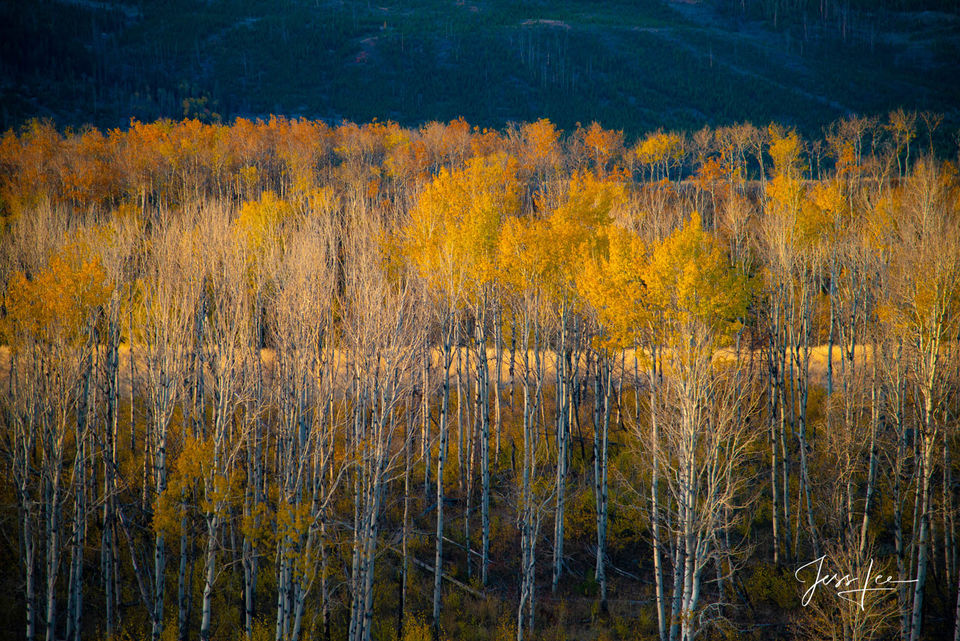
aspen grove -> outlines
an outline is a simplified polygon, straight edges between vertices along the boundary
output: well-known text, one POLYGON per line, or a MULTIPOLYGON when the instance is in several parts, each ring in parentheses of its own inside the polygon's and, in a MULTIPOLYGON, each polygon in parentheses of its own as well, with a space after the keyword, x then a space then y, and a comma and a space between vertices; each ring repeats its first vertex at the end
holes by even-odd
POLYGON ((960 432, 960 189, 956 148, 939 145, 939 116, 900 111, 885 117, 847 117, 808 141, 785 127, 744 124, 690 132, 653 132, 632 141, 595 123, 565 133, 546 120, 494 130, 471 128, 463 119, 408 129, 389 122, 336 124, 280 117, 222 125, 188 121, 131 122, 127 129, 67 131, 37 120, 0 138, 0 548, 4 553, 0 624, 11 639, 39 640, 560 639, 960 639, 960 432), (886 588, 844 599, 835 584, 814 585, 818 559, 822 574, 855 576, 863 589, 877 573, 893 578, 886 588))

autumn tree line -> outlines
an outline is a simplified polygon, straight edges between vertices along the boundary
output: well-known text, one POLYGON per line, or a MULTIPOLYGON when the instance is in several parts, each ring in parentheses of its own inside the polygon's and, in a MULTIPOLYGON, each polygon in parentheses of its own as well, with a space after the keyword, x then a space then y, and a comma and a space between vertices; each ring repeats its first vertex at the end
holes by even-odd
POLYGON ((564 133, 546 119, 497 131, 472 128, 461 120, 406 129, 392 123, 338 124, 280 118, 212 126, 195 121, 132 122, 127 129, 62 131, 36 121, 0 140, 1 281, 0 522, 6 582, 2 625, 17 639, 410 639, 711 638, 960 639, 957 530, 960 295, 960 182, 954 162, 934 152, 939 116, 898 111, 883 118, 851 117, 829 125, 817 141, 776 125, 650 133, 633 142, 596 124, 564 133), (822 586, 807 604, 800 600, 814 576, 796 571, 820 557, 826 573, 893 576, 890 590, 848 601, 822 586))

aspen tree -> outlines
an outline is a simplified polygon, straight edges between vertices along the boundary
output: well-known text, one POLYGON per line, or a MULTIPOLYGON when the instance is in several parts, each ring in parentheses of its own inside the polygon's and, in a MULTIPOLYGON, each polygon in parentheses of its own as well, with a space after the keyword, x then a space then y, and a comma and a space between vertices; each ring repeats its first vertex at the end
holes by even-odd
MULTIPOLYGON (((767 396, 768 432, 771 457, 771 488, 773 507, 774 562, 779 564, 782 547, 788 560, 791 556, 791 505, 790 490, 791 450, 787 436, 796 419, 792 393, 793 389, 791 331, 795 319, 794 308, 793 274, 797 270, 796 235, 803 218, 801 213, 804 191, 802 182, 801 143, 796 133, 772 125, 769 129, 769 150, 773 163, 774 176, 764 185, 764 224, 760 227, 766 256, 771 262, 768 297, 769 302, 768 319, 769 346, 767 352, 768 385, 767 396)), ((804 305, 806 321, 804 326, 809 334, 809 304, 804 305)))
POLYGON ((535 623, 536 563, 536 544, 545 506, 553 499, 553 493, 542 490, 544 483, 538 476, 541 453, 539 440, 541 391, 544 380, 543 335, 541 320, 544 313, 544 291, 550 268, 549 260, 544 255, 545 242, 549 237, 546 224, 542 221, 525 221, 510 218, 505 224, 499 240, 499 260, 501 275, 515 321, 515 330, 520 336, 519 348, 522 355, 523 419, 523 458, 519 492, 518 520, 521 536, 521 554, 520 563, 521 583, 517 614, 516 641, 532 637, 535 623), (532 354, 534 363, 529 362, 532 354))
POLYGON ((104 303, 105 336, 104 340, 105 348, 104 370, 106 403, 101 452, 103 473, 103 508, 101 540, 101 567, 103 574, 104 620, 106 636, 113 636, 116 627, 117 579, 120 569, 117 562, 117 480, 120 402, 121 398, 120 371, 121 315, 133 258, 135 238, 139 232, 133 219, 118 217, 100 231, 98 247, 106 277, 111 285, 110 298, 104 303))
POLYGON ((437 520, 433 612, 435 634, 438 634, 441 593, 443 525, 443 472, 446 454, 450 376, 453 343, 459 310, 468 305, 474 312, 476 332, 478 408, 481 428, 480 438, 482 487, 481 509, 482 527, 481 580, 486 581, 489 556, 489 417, 486 313, 495 269, 494 252, 502 220, 519 208, 515 165, 505 156, 472 159, 464 169, 451 172, 442 169, 420 196, 412 211, 406 234, 406 251, 413 268, 425 280, 439 315, 441 339, 442 396, 440 400, 439 441, 437 465, 437 520))
MULTIPOLYGON (((808 401, 811 382, 810 368, 817 286, 824 261, 825 246, 835 220, 843 215, 844 203, 836 198, 837 191, 829 185, 821 185, 809 197, 799 178, 799 145, 795 135, 780 136, 776 134, 771 147, 777 175, 767 183, 760 227, 761 255, 764 261, 771 323, 770 374, 772 378, 768 402, 771 425, 775 422, 779 429, 780 448, 779 459, 783 472, 784 541, 788 551, 798 547, 801 513, 806 514, 806 530, 815 556, 819 556, 819 542, 810 490, 808 401), (791 525, 787 489, 791 447, 785 446, 787 424, 796 436, 799 456, 801 501, 796 505, 796 528, 791 525), (791 528, 796 533, 793 546, 789 544, 791 528)), ((778 459, 775 452, 771 462, 775 469, 778 459)))
POLYGON ((349 632, 350 641, 369 641, 373 631, 373 590, 380 515, 389 476, 403 456, 403 448, 394 447, 394 438, 404 422, 401 404, 412 384, 415 368, 414 359, 421 351, 423 321, 410 285, 407 281, 391 282, 386 272, 383 259, 373 241, 378 234, 362 227, 372 223, 359 219, 354 224, 350 263, 344 266, 348 298, 345 302, 345 347, 349 352, 356 394, 353 424, 357 475, 355 495, 358 530, 354 537, 352 569, 352 602, 349 632), (369 310, 376 307, 382 311, 376 316, 369 315, 369 310))
POLYGON ((882 311, 884 317, 902 336, 907 379, 915 387, 919 414, 918 436, 919 470, 918 490, 919 530, 917 536, 916 572, 909 626, 909 640, 914 641, 920 638, 932 537, 932 484, 937 443, 943 438, 945 404, 950 390, 944 358, 945 341, 956 336, 960 322, 960 241, 957 211, 957 178, 950 168, 938 166, 927 158, 916 162, 902 190, 902 206, 895 224, 891 287, 882 311))
POLYGON ((734 506, 741 496, 745 479, 734 477, 723 469, 743 457, 751 440, 750 426, 736 420, 735 407, 746 400, 749 388, 732 384, 732 374, 714 361, 714 354, 736 328, 745 311, 750 289, 744 277, 731 269, 715 238, 703 232, 697 215, 654 249, 643 279, 647 287, 649 304, 657 314, 656 341, 665 347, 664 382, 675 412, 667 413, 661 427, 662 459, 667 470, 665 480, 673 499, 675 531, 678 543, 676 558, 671 639, 678 634, 683 641, 690 641, 696 636, 702 608, 701 599, 703 571, 719 555, 715 531, 725 525, 720 519, 724 506, 734 506))
MULTIPOLYGON (((89 416, 83 408, 91 374, 95 319, 111 290, 98 256, 91 257, 83 244, 60 249, 30 279, 22 272, 14 272, 6 291, 6 330, 13 339, 20 377, 11 399, 14 430, 11 455, 19 505, 26 564, 26 638, 35 639, 40 621, 35 610, 39 584, 34 567, 37 550, 35 531, 45 546, 43 566, 45 583, 42 598, 45 625, 44 636, 47 641, 58 639, 57 585, 64 541, 63 506, 71 492, 77 495, 85 492, 84 452, 89 416), (74 474, 65 479, 71 423, 74 430, 74 474)), ((76 499, 73 537, 82 536, 87 516, 83 498, 76 499)), ((80 574, 73 567, 69 589, 72 598, 79 599, 80 574)), ((79 613, 68 612, 67 629, 78 635, 79 613)))
POLYGON ((684 139, 678 134, 659 131, 648 135, 633 148, 633 154, 642 167, 646 169, 645 176, 649 182, 669 181, 671 177, 671 170, 680 166, 684 156, 684 139))
POLYGON ((554 240, 543 247, 543 287, 559 328, 554 359, 558 384, 556 396, 556 429, 557 457, 555 491, 556 502, 552 567, 552 591, 556 594, 563 567, 565 505, 569 448, 574 409, 573 403, 576 369, 579 365, 581 348, 578 338, 576 311, 580 303, 576 287, 578 257, 593 257, 608 251, 605 229, 612 217, 612 210, 623 206, 627 198, 622 183, 599 179, 589 174, 577 174, 572 178, 560 203, 549 215, 545 232, 554 240))
MULTIPOLYGON (((330 506, 334 490, 345 469, 333 459, 333 443, 336 428, 333 407, 337 369, 333 321, 335 261, 331 245, 336 229, 329 215, 305 222, 300 230, 290 225, 284 241, 283 256, 276 259, 268 315, 268 325, 276 341, 275 361, 272 381, 279 421, 277 439, 281 467, 276 482, 278 493, 278 517, 277 550, 278 566, 277 637, 285 641, 298 638, 304 622, 306 599, 318 574, 316 555, 320 555, 321 608, 325 633, 329 631, 329 612, 327 538, 329 534, 330 506)), ((252 536, 256 536, 257 523, 254 519, 252 536)), ((264 470, 254 468, 254 474, 262 474, 264 470)))
MULTIPOLYGON (((636 587, 620 560, 636 537, 650 543, 648 613, 662 641, 714 634, 723 618, 741 631, 756 623, 758 596, 788 597, 792 563, 823 556, 825 570, 858 575, 872 567, 903 580, 888 595, 867 593, 863 609, 820 585, 817 601, 764 622, 771 634, 862 639, 898 633, 906 641, 960 633, 955 616, 958 571, 956 424, 958 412, 958 182, 953 164, 931 160, 939 117, 916 115, 902 109, 885 120, 847 117, 810 142, 777 125, 706 128, 690 136, 655 131, 623 155, 620 135, 593 124, 566 137, 546 119, 499 132, 472 130, 461 120, 406 129, 393 123, 327 125, 282 117, 212 126, 195 120, 136 123, 107 133, 63 130, 39 121, 0 136, 0 377, 0 495, 7 497, 0 540, 14 550, 3 621, 15 620, 21 637, 75 640, 89 636, 337 638, 358 641, 385 633, 428 634, 415 615, 432 613, 434 635, 452 618, 443 581, 497 602, 458 577, 516 590, 515 634, 530 640, 543 616, 565 626, 571 611, 536 594, 549 583, 561 595, 571 571, 596 580, 596 611, 616 610, 636 587), (423 458, 425 499, 410 494, 423 458), (500 408, 500 378, 510 377, 509 407, 500 408), (751 544, 760 544, 747 573, 737 573, 751 544), (414 566, 425 567, 431 582, 418 590, 414 566), (495 526, 515 514, 516 537, 495 526), (744 273, 763 283, 755 300, 744 273), (550 569, 536 563, 550 544, 550 569)), ((475 603, 459 613, 479 624, 488 606, 475 603)))
POLYGON ((202 512, 206 528, 200 634, 201 639, 210 639, 212 620, 212 598, 217 575, 217 556, 222 545, 221 529, 229 516, 227 508, 231 497, 230 479, 236 474, 235 465, 244 438, 237 428, 237 413, 250 393, 250 377, 247 373, 253 371, 250 334, 251 328, 249 288, 236 285, 245 281, 246 269, 246 246, 235 236, 216 212, 211 212, 202 229, 209 261, 205 275, 209 314, 203 337, 204 359, 209 369, 212 407, 210 432, 205 435, 205 447, 211 448, 209 466, 202 478, 202 512))
MULTIPOLYGON (((162 496, 168 487, 168 431, 176 403, 183 390, 183 381, 187 360, 185 337, 199 300, 202 274, 196 262, 196 236, 189 232, 184 234, 173 224, 156 232, 150 257, 145 267, 144 277, 139 286, 139 319, 135 326, 135 340, 143 349, 146 393, 150 418, 145 455, 145 467, 149 472, 155 498, 162 496)), ((165 590, 166 558, 166 539, 163 530, 157 529, 154 545, 152 599, 148 609, 151 615, 153 637, 157 639, 162 632, 165 590)))
MULTIPOLYGON (((618 353, 636 345, 645 324, 644 286, 642 280, 647 251, 638 235, 611 226, 602 233, 608 237, 608 251, 583 257, 577 288, 595 314, 599 329, 596 337, 597 369, 594 386, 594 433, 593 446, 597 544, 595 564, 595 576, 600 588, 600 601, 602 612, 607 610, 606 546, 608 513, 608 440, 614 363, 618 353)), ((662 611, 663 595, 658 502, 659 463, 657 459, 658 436, 655 429, 652 434, 651 530, 653 535, 655 583, 657 598, 658 622, 662 632, 666 617, 662 611)), ((654 384, 651 380, 651 403, 654 396, 654 384)))

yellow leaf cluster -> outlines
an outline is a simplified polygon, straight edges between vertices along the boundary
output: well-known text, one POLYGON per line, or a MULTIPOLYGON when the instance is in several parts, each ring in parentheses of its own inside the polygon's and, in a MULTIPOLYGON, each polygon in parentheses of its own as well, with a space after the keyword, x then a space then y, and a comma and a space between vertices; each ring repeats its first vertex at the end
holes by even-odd
POLYGON ((525 168, 533 170, 544 170, 555 167, 559 164, 560 154, 559 133, 554 124, 547 119, 540 119, 535 122, 524 124, 521 129, 522 145, 520 156, 523 160, 525 168))
POLYGON ((597 169, 602 171, 611 158, 615 156, 622 146, 623 131, 605 130, 595 121, 585 130, 579 130, 578 133, 581 137, 589 155, 594 162, 597 169))
POLYGON ((51 257, 46 267, 31 277, 22 272, 14 273, 9 283, 6 294, 7 328, 13 336, 49 344, 60 343, 75 344, 83 337, 83 330, 94 318, 96 310, 108 300, 112 290, 98 256, 91 256, 84 245, 72 244, 65 247, 51 257))
POLYGON ((544 250, 547 244, 553 241, 550 236, 549 229, 544 221, 537 219, 512 218, 505 221, 498 241, 498 261, 500 269, 501 282, 510 290, 517 293, 534 290, 543 286, 547 278, 549 267, 544 250))
POLYGON ((775 173, 794 177, 798 176, 804 169, 801 159, 801 154, 803 146, 795 130, 786 132, 776 126, 771 126, 769 130, 770 138, 769 153, 773 161, 775 173))
POLYGON ((703 230, 699 215, 694 213, 689 221, 654 248, 643 277, 648 289, 648 304, 663 322, 658 326, 666 345, 681 345, 697 343, 696 347, 709 352, 738 329, 750 298, 750 285, 746 277, 730 266, 722 248, 714 236, 703 230))
POLYGON ((283 222, 293 214, 293 209, 291 205, 271 191, 265 191, 258 200, 245 202, 241 208, 235 226, 237 236, 245 242, 256 254, 267 246, 270 241, 278 238, 279 230, 283 222))
POLYGON ((585 258, 606 255, 609 241, 608 235, 613 212, 627 201, 625 185, 618 180, 604 179, 587 172, 579 172, 571 178, 563 201, 550 215, 547 221, 549 240, 541 245, 541 250, 547 254, 544 258, 550 278, 547 284, 555 297, 570 297, 574 283, 578 264, 585 258))
POLYGON ((519 209, 519 187, 516 177, 516 162, 505 154, 471 159, 462 170, 441 169, 424 191, 411 211, 410 221, 404 232, 404 248, 409 262, 434 290, 451 301, 459 301, 494 278, 496 269, 496 251, 499 235, 504 219, 516 214, 519 209))
POLYGON ((611 227, 605 231, 608 238, 608 255, 585 259, 580 265, 577 284, 582 297, 594 311, 602 331, 599 347, 613 351, 634 346, 640 329, 647 323, 644 276, 647 262, 647 250, 642 240, 638 235, 618 227, 611 227))
POLYGON ((640 142, 635 149, 635 154, 639 162, 646 165, 654 165, 677 161, 683 156, 683 140, 680 135, 673 133, 664 133, 659 131, 649 135, 640 142))
POLYGON ((182 451, 172 462, 168 476, 168 485, 160 495, 154 508, 153 525, 155 530, 164 532, 169 535, 175 535, 180 533, 182 518, 186 509, 185 498, 193 487, 201 480, 212 464, 213 454, 213 444, 212 439, 195 438, 186 433, 184 440, 182 451))

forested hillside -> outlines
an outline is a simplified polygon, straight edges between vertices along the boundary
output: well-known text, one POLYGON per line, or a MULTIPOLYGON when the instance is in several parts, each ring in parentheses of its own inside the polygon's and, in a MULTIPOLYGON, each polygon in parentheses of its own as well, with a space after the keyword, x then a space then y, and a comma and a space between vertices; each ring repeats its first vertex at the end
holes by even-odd
POLYGON ((652 133, 635 140, 598 125, 562 132, 546 119, 502 130, 477 129, 460 120, 408 129, 392 123, 340 124, 280 118, 212 126, 193 120, 134 123, 126 130, 65 132, 37 121, 0 140, 0 344, 0 548, 6 587, 0 594, 0 628, 12 639, 622 639, 957 639, 960 322, 960 186, 955 157, 932 154, 939 116, 898 111, 883 119, 850 118, 830 124, 823 139, 808 140, 777 124, 652 133), (851 583, 815 584, 834 574, 858 578, 851 583))
POLYGON ((371 2, 363 0, 0 0, 0 130, 19 127, 32 118, 51 118, 63 126, 127 127, 132 116, 142 121, 188 117, 214 123, 284 114, 328 122, 388 120, 416 128, 431 120, 447 121, 463 116, 474 125, 491 128, 547 117, 566 130, 596 120, 634 136, 659 128, 680 129, 775 121, 817 138, 824 123, 853 114, 883 114, 899 107, 944 113, 951 137, 960 127, 960 86, 956 81, 960 47, 960 13, 956 0, 419 0, 371 2))

